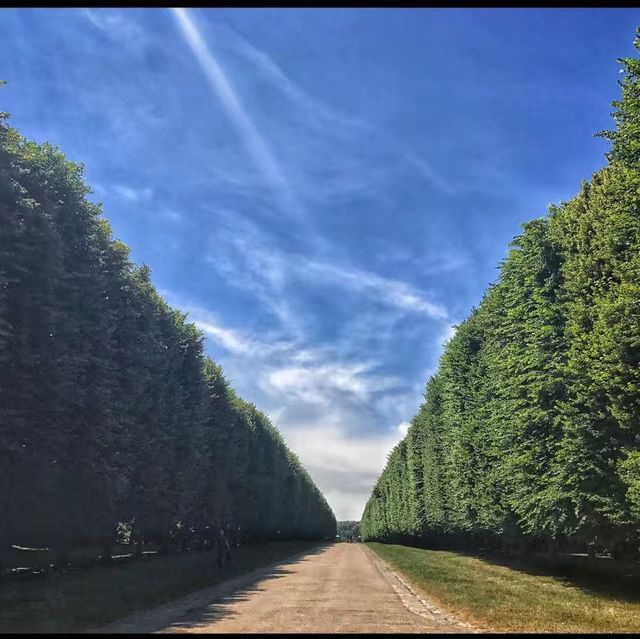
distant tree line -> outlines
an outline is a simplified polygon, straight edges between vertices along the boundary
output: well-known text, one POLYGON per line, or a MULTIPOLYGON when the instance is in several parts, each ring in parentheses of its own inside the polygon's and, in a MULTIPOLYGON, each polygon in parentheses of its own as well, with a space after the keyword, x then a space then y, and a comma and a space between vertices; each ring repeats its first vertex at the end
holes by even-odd
POLYGON ((564 549, 594 553, 599 547, 624 556, 637 555, 640 544, 640 59, 630 58, 619 61, 625 66, 621 100, 614 102, 615 130, 599 134, 611 140, 607 166, 593 175, 572 200, 551 207, 547 217, 526 223, 501 267, 499 278, 448 343, 436 373, 426 384, 425 398, 403 441, 394 448, 367 504, 361 529, 365 539, 442 546, 564 549))
POLYGON ((132 264, 126 245, 114 239, 100 207, 85 199, 90 190, 82 180, 83 167, 67 160, 55 146, 28 141, 6 123, 7 113, 0 114, 0 543, 63 549, 80 544, 103 543, 108 549, 119 528, 128 530, 131 540, 146 540, 165 545, 180 531, 205 537, 221 526, 240 527, 242 534, 270 539, 335 537, 335 518, 321 493, 265 415, 235 394, 219 366, 203 354, 203 336, 182 312, 170 308, 152 286, 149 268, 132 264))
POLYGON ((342 540, 357 539, 360 535, 360 522, 353 520, 346 520, 342 521, 337 521, 337 536, 342 540))

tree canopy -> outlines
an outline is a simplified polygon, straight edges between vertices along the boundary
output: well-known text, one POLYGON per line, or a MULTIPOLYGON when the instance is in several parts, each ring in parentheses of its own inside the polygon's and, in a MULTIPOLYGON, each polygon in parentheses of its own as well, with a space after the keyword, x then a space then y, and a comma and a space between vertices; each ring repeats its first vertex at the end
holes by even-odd
POLYGON ((399 540, 428 544, 523 544, 586 548, 605 547, 614 552, 638 552, 640 541, 640 58, 623 59, 622 98, 614 103, 615 130, 598 134, 611 140, 608 165, 582 184, 575 198, 551 207, 547 216, 526 223, 501 266, 499 277, 447 344, 436 373, 427 383, 424 399, 404 440, 394 448, 365 508, 361 527, 364 539, 399 540))
POLYGON ((313 538, 335 535, 335 518, 325 499, 265 414, 236 395, 219 366, 203 353, 203 336, 181 311, 170 308, 153 287, 149 267, 132 264, 127 246, 114 238, 100 206, 86 199, 91 190, 83 181, 83 167, 66 159, 57 147, 27 140, 7 124, 8 114, 2 112, 0 122, 0 478, 0 543, 60 547, 111 539, 119 523, 131 524, 137 537, 163 541, 179 527, 202 531, 228 524, 269 538, 313 538))

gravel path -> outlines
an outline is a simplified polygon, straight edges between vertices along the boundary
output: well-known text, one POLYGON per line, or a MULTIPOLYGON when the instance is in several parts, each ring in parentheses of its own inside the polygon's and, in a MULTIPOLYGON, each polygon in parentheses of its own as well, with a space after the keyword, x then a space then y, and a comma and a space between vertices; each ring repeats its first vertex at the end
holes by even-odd
POLYGON ((315 549, 271 566, 189 595, 173 602, 110 624, 100 631, 138 633, 161 632, 227 633, 246 632, 408 632, 416 633, 443 632, 474 632, 473 627, 442 612, 362 544, 341 543, 315 549))

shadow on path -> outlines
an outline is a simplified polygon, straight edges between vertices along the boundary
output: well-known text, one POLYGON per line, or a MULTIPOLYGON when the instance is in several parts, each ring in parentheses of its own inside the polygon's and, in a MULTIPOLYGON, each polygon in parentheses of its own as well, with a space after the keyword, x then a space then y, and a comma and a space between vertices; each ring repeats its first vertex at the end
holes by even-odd
POLYGON ((173 602, 137 614, 104 627, 101 632, 110 632, 149 633, 161 631, 170 633, 208 626, 226 617, 234 616, 233 604, 246 600, 263 589, 262 582, 284 577, 293 573, 289 568, 301 563, 310 557, 324 553, 332 544, 325 543, 283 559, 269 566, 238 576, 205 589, 187 595, 173 602))

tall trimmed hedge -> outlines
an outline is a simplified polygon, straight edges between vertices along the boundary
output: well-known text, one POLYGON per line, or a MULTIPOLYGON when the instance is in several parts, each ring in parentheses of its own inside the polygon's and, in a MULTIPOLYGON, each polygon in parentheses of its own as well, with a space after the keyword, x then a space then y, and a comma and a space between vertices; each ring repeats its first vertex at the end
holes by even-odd
POLYGON ((404 440, 393 450, 366 506, 362 524, 363 538, 437 545, 560 547, 577 550, 606 548, 617 554, 635 554, 640 547, 640 59, 623 59, 622 99, 613 103, 616 129, 599 134, 611 140, 607 166, 593 175, 572 200, 551 207, 547 216, 524 224, 522 234, 515 238, 498 278, 446 346, 437 374, 428 381, 424 400, 404 440))
POLYGON ((120 522, 134 527, 134 536, 163 543, 178 529, 209 530, 229 524, 255 535, 274 538, 313 538, 335 535, 335 519, 323 496, 267 417, 235 394, 219 367, 203 354, 203 336, 182 312, 170 308, 152 287, 149 268, 131 263, 127 246, 113 237, 100 207, 85 199, 90 190, 82 181, 82 167, 67 160, 55 146, 28 141, 6 123, 7 113, 0 118, 0 543, 62 548, 85 543, 110 543, 120 522))

